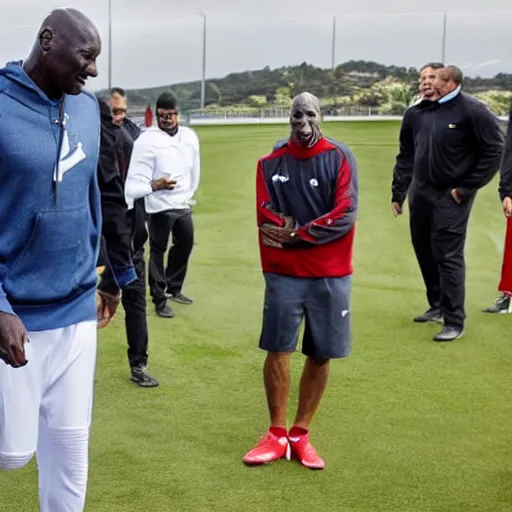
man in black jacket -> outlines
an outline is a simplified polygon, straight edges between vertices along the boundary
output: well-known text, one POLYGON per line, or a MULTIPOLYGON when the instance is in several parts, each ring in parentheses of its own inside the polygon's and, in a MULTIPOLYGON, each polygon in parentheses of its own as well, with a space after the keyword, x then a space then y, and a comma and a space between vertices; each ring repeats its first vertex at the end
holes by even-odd
POLYGON ((101 196, 101 205, 103 222, 102 233, 102 240, 97 267, 108 268, 113 284, 109 290, 97 289, 98 328, 103 328, 108 324, 116 312, 120 299, 120 290, 112 276, 112 266, 123 268, 132 264, 131 236, 132 230, 132 220, 127 211, 127 206, 124 200, 124 190, 115 150, 116 144, 114 134, 106 128, 110 114, 108 107, 102 100, 98 99, 101 119, 100 142, 100 150, 98 162, 98 184, 101 196), (104 242, 108 239, 109 243, 104 242))
POLYGON ((502 153, 503 136, 496 118, 483 103, 461 92, 463 74, 459 69, 452 65, 438 70, 434 88, 439 98, 434 101, 424 101, 406 111, 400 133, 400 151, 397 157, 392 184, 392 204, 395 215, 401 213, 401 207, 407 195, 409 200, 411 238, 426 288, 427 296, 430 308, 422 315, 415 318, 415 322, 444 321, 443 329, 433 339, 440 342, 455 340, 463 334, 465 319, 465 270, 464 249, 469 215, 478 190, 490 182, 498 170, 502 153))
MULTIPOLYGON (((105 168, 102 179, 104 183, 102 188, 116 190, 115 198, 121 198, 125 211, 130 216, 128 224, 120 212, 105 206, 103 212, 103 216, 113 222, 121 223, 130 228, 126 234, 130 239, 130 247, 138 279, 123 289, 121 300, 125 313, 125 324, 128 346, 128 358, 131 371, 131 380, 142 387, 155 387, 159 385, 158 381, 147 372, 148 352, 148 332, 146 312, 146 291, 144 245, 147 239, 147 233, 145 225, 145 214, 143 202, 136 204, 133 209, 128 211, 124 196, 124 181, 133 146, 133 142, 140 132, 139 128, 135 124, 124 119, 120 124, 114 123, 110 106, 101 100, 102 126, 102 151, 104 155, 105 168)), ((98 286, 99 292, 111 296, 118 295, 119 291, 108 264, 101 276, 98 286)))
POLYGON ((119 243, 114 246, 111 242, 107 248, 103 242, 100 264, 106 265, 105 253, 111 263, 118 262, 131 261, 131 246, 132 224, 131 215, 128 214, 127 207, 124 197, 124 185, 119 166, 119 162, 116 148, 117 144, 117 136, 111 125, 112 119, 108 105, 103 100, 98 99, 101 119, 100 150, 98 165, 98 183, 100 190, 103 221, 103 239, 106 233, 116 233, 119 243))
POLYGON ((438 71, 445 67, 442 63, 434 62, 426 63, 420 70, 419 83, 419 96, 405 112, 400 133, 400 149, 397 159, 393 177, 392 190, 393 195, 392 202, 392 211, 395 217, 402 214, 402 206, 404 201, 412 179, 412 169, 414 157, 413 148, 413 144, 411 144, 412 131, 410 127, 413 116, 418 115, 428 103, 439 99, 439 95, 435 88, 438 71))

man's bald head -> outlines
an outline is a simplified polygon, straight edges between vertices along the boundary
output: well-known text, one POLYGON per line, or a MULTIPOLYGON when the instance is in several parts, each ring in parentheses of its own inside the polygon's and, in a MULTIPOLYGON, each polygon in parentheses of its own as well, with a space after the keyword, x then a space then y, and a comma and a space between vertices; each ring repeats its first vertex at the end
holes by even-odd
POLYGON ((76 9, 69 7, 57 8, 51 11, 43 21, 40 27, 39 35, 45 30, 49 30, 59 34, 59 32, 64 35, 71 35, 82 39, 85 43, 92 38, 100 39, 99 33, 93 22, 84 14, 76 9))
POLYGON ((101 50, 101 39, 97 28, 89 18, 79 11, 73 8, 59 8, 52 11, 43 21, 25 68, 32 77, 30 71, 44 86, 38 83, 48 95, 59 97, 62 93, 78 95, 87 78, 97 76, 96 60, 101 50))
POLYGON ((309 147, 313 146, 322 136, 319 125, 321 117, 320 103, 317 97, 308 92, 303 92, 293 98, 290 116, 290 121, 293 140, 297 143, 304 146, 309 147))
POLYGON ((320 115, 320 103, 318 98, 309 92, 302 92, 293 98, 292 103, 292 111, 296 108, 309 108, 315 110, 318 115, 320 115))

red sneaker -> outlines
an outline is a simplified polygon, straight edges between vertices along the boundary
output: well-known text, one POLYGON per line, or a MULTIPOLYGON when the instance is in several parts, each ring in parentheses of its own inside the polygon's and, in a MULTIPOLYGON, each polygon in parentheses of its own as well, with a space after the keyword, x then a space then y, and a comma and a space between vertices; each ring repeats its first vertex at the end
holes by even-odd
POLYGON ((277 427, 271 427, 268 432, 259 442, 256 447, 249 451, 243 458, 244 463, 248 465, 257 465, 269 463, 285 457, 288 460, 290 460, 290 446, 288 440, 286 429, 277 427))
POLYGON ((298 460, 304 466, 311 469, 323 469, 325 466, 325 462, 318 454, 309 440, 309 430, 298 427, 292 427, 288 436, 290 444, 292 457, 298 460))

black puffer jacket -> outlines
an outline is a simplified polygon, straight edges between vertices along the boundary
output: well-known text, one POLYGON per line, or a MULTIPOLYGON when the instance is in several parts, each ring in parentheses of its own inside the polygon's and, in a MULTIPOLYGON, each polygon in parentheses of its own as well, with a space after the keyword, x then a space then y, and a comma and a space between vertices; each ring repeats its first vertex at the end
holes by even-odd
MULTIPOLYGON (((134 142, 140 134, 141 130, 134 122, 126 117, 119 131, 118 151, 120 152, 119 158, 123 163, 122 167, 123 183, 125 181, 133 149, 134 142)), ((132 214, 133 226, 133 248, 134 252, 139 251, 144 245, 147 240, 148 236, 146 228, 146 222, 145 201, 143 197, 134 201, 134 206, 132 214)))
MULTIPOLYGON (((124 196, 124 184, 119 163, 119 127, 113 123, 110 108, 103 99, 99 99, 101 118, 101 128, 100 151, 98 169, 98 180, 101 196, 103 224, 102 232, 104 241, 109 240, 108 244, 104 243, 104 249, 109 262, 119 267, 130 266, 132 261, 132 232, 133 226, 132 213, 128 211, 124 196)), ((100 256, 99 264, 106 264, 105 253, 100 256)))
POLYGON ((500 197, 502 201, 506 197, 512 197, 512 111, 510 111, 507 134, 501 165, 499 188, 500 197))

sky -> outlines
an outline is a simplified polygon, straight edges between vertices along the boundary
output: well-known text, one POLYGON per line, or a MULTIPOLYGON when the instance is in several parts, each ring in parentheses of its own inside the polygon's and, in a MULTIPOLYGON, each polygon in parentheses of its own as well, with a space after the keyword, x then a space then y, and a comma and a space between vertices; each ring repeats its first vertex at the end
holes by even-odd
MULTIPOLYGON (((203 13, 206 17, 206 78, 217 78, 233 72, 305 63, 330 68, 333 56, 333 18, 336 17, 334 60, 336 64, 353 59, 373 60, 383 64, 420 67, 424 62, 443 59, 443 13, 447 11, 446 38, 446 62, 461 67, 467 75, 489 77, 501 72, 512 73, 512 0, 433 0, 428 3, 415 0, 323 0, 319 3, 306 0, 112 0, 112 85, 130 88, 157 86, 200 79, 202 75, 203 13)), ((69 0, 64 4, 46 0, 0 0, 0 64, 25 58, 33 42, 40 22, 52 8, 65 5, 75 7, 89 16, 98 26, 103 42, 103 50, 98 62, 99 76, 91 81, 88 88, 96 90, 108 86, 108 0, 69 0)))

